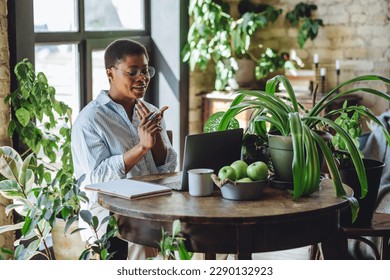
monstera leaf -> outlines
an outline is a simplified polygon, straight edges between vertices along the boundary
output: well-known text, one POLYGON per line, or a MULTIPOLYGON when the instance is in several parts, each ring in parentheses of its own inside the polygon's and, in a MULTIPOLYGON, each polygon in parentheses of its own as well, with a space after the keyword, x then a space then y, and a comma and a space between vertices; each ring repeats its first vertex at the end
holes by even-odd
MULTIPOLYGON (((224 115, 225 112, 221 111, 219 112, 217 112, 210 116, 206 121, 203 129, 204 133, 206 133, 218 131, 218 127, 223 115, 224 115)), ((235 129, 239 128, 239 123, 236 118, 232 118, 229 122, 227 129, 235 129)))

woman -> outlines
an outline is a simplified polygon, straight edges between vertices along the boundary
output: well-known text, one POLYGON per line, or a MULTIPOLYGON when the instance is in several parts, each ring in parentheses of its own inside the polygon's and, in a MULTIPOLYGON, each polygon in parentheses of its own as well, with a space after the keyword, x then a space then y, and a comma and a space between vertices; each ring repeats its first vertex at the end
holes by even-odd
MULTIPOLYGON (((150 80, 155 74, 154 68, 149 65, 149 57, 144 46, 137 42, 125 39, 121 39, 113 42, 106 48, 104 56, 106 72, 110 86, 108 91, 102 90, 96 99, 89 103, 79 114, 72 128, 72 154, 76 179, 85 174, 85 179, 81 188, 87 184, 110 181, 117 179, 149 174, 173 172, 177 165, 177 155, 173 149, 166 132, 162 114, 169 108, 165 106, 158 111, 156 107, 140 99, 144 97, 150 80)), ((97 201, 97 194, 93 192, 87 192, 89 199, 88 205, 83 205, 83 209, 88 209, 101 220, 109 214, 108 210, 101 207, 97 201)), ((132 244, 129 248, 129 259, 144 259, 154 255, 148 247, 132 244)), ((89 230, 81 230, 81 234, 84 240, 91 240, 93 233, 89 230)), ((100 236, 104 233, 106 227, 101 227, 100 236)), ((81 221, 80 227, 89 228, 81 221)))

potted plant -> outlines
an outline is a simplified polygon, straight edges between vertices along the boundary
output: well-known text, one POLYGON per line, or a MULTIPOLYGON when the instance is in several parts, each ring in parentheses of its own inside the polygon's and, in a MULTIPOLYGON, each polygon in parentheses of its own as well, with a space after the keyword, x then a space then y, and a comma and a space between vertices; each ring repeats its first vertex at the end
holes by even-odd
MULTIPOLYGON (((46 76, 41 72, 36 74, 32 65, 27 59, 23 60, 16 64, 14 71, 18 82, 18 88, 6 97, 5 102, 9 102, 13 112, 13 117, 9 125, 9 134, 16 136, 23 146, 23 154, 19 155, 16 151, 8 147, 4 147, 8 152, 11 162, 20 164, 22 158, 27 154, 33 164, 28 166, 29 172, 33 174, 35 192, 31 193, 18 194, 26 198, 31 198, 32 202, 23 201, 30 207, 35 219, 41 220, 49 231, 56 225, 62 225, 62 233, 67 230, 78 217, 78 213, 80 209, 80 201, 88 199, 84 193, 80 192, 76 181, 73 175, 73 166, 70 146, 71 124, 70 116, 71 110, 67 105, 55 99, 55 89, 49 85, 46 76), (43 202, 48 203, 51 208, 50 215, 33 209, 40 206, 43 202), (56 159, 61 158, 59 163, 56 159)), ((21 217, 24 223, 31 219, 25 212, 21 217)), ((30 250, 24 257, 31 257, 34 250, 30 250)), ((24 256, 15 251, 15 259, 24 256)), ((39 237, 44 242, 46 235, 39 237)), ((20 182, 16 181, 19 186, 24 186, 20 182)), ((46 257, 51 258, 48 251, 46 257)), ((8 180, 17 179, 9 177, 8 180)), ((13 186, 17 188, 14 181, 13 186)), ((21 167, 16 169, 20 171, 21 167)))
MULTIPOLYGON (((14 259, 29 259, 39 254, 48 259, 54 259, 46 241, 48 236, 52 234, 53 244, 53 249, 56 259, 87 259, 91 258, 110 259, 113 254, 107 251, 110 246, 110 238, 116 234, 115 218, 111 216, 101 221, 91 215, 89 211, 83 211, 83 215, 80 214, 80 203, 89 201, 86 194, 80 190, 81 177, 77 182, 73 174, 73 165, 70 145, 71 137, 71 108, 64 103, 55 100, 55 89, 49 85, 45 74, 41 72, 36 74, 32 65, 26 58, 15 65, 15 74, 19 85, 17 89, 6 97, 5 101, 10 103, 14 116, 9 125, 9 135, 15 134, 24 146, 25 151, 22 155, 10 147, 0 147, 0 193, 18 203, 7 206, 7 215, 14 209, 19 211, 21 222, 15 225, 6 225, 0 228, 0 232, 21 230, 21 236, 16 244, 13 255, 14 259), (107 221, 112 228, 102 238, 87 242, 83 242, 77 232, 84 229, 79 229, 75 222, 81 216, 93 230, 107 221), (26 248, 24 243, 29 244, 26 248)), ((12 254, 12 250, 6 249, 7 254, 12 254)))
POLYGON ((295 5, 294 9, 286 14, 286 19, 290 22, 293 27, 298 27, 298 35, 297 39, 299 48, 302 48, 308 39, 313 40, 317 37, 320 26, 323 26, 323 22, 321 19, 313 18, 313 11, 317 10, 317 6, 314 4, 309 4, 301 2, 295 5))
POLYGON ((252 55, 247 54, 251 43, 251 38, 259 28, 265 28, 269 22, 274 22, 281 13, 281 10, 269 5, 263 12, 245 12, 239 19, 235 20, 231 17, 228 11, 228 6, 217 3, 219 2, 208 0, 192 0, 189 7, 189 15, 192 16, 193 20, 187 36, 187 42, 182 51, 183 61, 189 63, 192 72, 198 64, 200 70, 205 71, 210 61, 214 63, 216 72, 215 89, 220 90, 224 90, 230 80, 234 78, 237 70, 237 59, 246 57, 252 59, 257 63, 258 59, 252 55))
MULTIPOLYGON (((360 185, 356 170, 347 152, 345 143, 337 133, 332 139, 332 144, 334 148, 334 154, 339 163, 339 169, 342 181, 352 188, 354 191, 354 195, 357 199, 359 203, 359 214, 353 226, 360 226, 364 227, 370 225, 373 215, 375 211, 382 173, 385 165, 386 164, 382 161, 362 157, 368 181, 369 191, 364 198, 360 198, 361 196, 360 185)), ((342 112, 334 121, 347 132, 354 141, 354 144, 361 150, 360 138, 362 134, 362 122, 360 114, 356 111, 352 113, 342 112)), ((344 226, 348 226, 351 225, 348 213, 347 211, 341 217, 341 221, 344 226)), ((347 108, 347 101, 344 101, 343 108, 347 108)))
MULTIPOLYGON (((254 81, 248 80, 248 76, 258 80, 268 76, 268 74, 287 69, 296 69, 296 63, 284 52, 269 48, 262 49, 258 43, 255 47, 251 45, 252 38, 260 28, 265 29, 270 23, 274 23, 282 13, 282 9, 278 9, 271 5, 265 4, 254 4, 246 0, 240 1, 238 7, 241 16, 236 21, 229 13, 229 6, 221 1, 201 0, 191 0, 189 7, 189 14, 193 20, 187 36, 187 41, 182 51, 183 61, 189 63, 192 72, 198 65, 201 71, 205 71, 211 61, 214 65, 216 77, 214 86, 216 90, 224 90, 228 85, 233 88, 238 86, 233 81, 237 77, 236 83, 242 86, 254 86, 254 81), (251 67, 251 70, 238 68, 241 64, 246 68, 251 67)), ((308 38, 312 40, 317 36, 319 28, 322 24, 322 20, 312 18, 312 11, 318 7, 312 4, 298 3, 293 10, 285 15, 293 26, 299 26, 298 37, 298 43, 301 49, 308 38)))
MULTIPOLYGON (((329 105, 345 95, 357 92, 364 92, 382 97, 386 100, 390 100, 390 96, 372 88, 354 88, 343 90, 347 87, 363 81, 376 81, 390 84, 390 80, 384 77, 375 75, 368 75, 355 78, 342 83, 323 97, 309 111, 298 102, 291 84, 285 76, 276 76, 267 82, 265 91, 247 90, 239 91, 237 96, 223 116, 217 130, 226 130, 229 120, 242 111, 250 109, 255 111, 249 122, 253 132, 268 139, 268 145, 272 146, 271 141, 279 135, 284 139, 280 142, 289 142, 292 162, 288 163, 289 168, 293 178, 293 198, 297 199, 317 191, 320 179, 321 167, 319 153, 323 155, 335 186, 336 195, 345 197, 346 193, 343 186, 335 159, 334 150, 329 147, 329 143, 321 137, 319 131, 326 131, 332 128, 345 143, 347 152, 357 172, 361 188, 361 197, 365 196, 368 188, 366 175, 361 155, 351 136, 339 125, 332 119, 342 112, 356 112, 381 126, 389 144, 390 136, 382 124, 369 109, 363 106, 344 106, 321 115, 329 105), (278 83, 282 83, 288 94, 288 99, 275 95, 278 83)), ((354 197, 348 197, 353 211, 353 221, 356 217, 358 204, 354 197)), ((273 156, 271 152, 271 160, 275 166, 273 156)), ((283 161, 287 162, 285 156, 283 161)))
POLYGON ((83 195, 79 193, 77 184, 65 196, 70 199, 64 202, 59 200, 58 195, 58 183, 55 179, 51 184, 45 185, 37 184, 35 174, 30 167, 35 165, 36 160, 33 153, 29 154, 24 160, 21 155, 11 147, 0 147, 0 174, 6 178, 0 182, 0 194, 14 202, 6 207, 6 215, 14 210, 20 215, 21 219, 19 223, 12 225, 5 225, 0 228, 0 233, 10 231, 21 230, 21 237, 16 241, 16 248, 14 254, 14 259, 29 259, 38 254, 45 256, 48 260, 53 258, 47 242, 47 238, 51 232, 60 213, 68 213, 71 202, 75 195, 82 197, 83 195), (40 247, 44 249, 42 253, 40 247))

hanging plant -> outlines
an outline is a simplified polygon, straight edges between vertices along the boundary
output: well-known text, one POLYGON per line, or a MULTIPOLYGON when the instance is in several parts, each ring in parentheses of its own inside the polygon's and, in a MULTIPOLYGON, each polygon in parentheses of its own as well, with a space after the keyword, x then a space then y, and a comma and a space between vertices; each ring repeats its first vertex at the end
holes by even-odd
POLYGON ((313 40, 317 37, 320 26, 323 26, 323 22, 322 19, 318 19, 312 18, 313 16, 312 12, 318 9, 315 4, 309 4, 301 2, 296 5, 294 9, 286 14, 286 19, 295 27, 299 26, 298 33, 298 44, 301 49, 308 39, 313 40))

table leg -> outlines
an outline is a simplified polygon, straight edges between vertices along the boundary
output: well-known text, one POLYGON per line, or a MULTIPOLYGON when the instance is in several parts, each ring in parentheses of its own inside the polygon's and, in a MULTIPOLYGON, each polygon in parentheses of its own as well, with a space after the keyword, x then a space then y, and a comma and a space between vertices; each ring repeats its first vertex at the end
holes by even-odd
POLYGON ((252 254, 250 253, 238 253, 237 255, 237 259, 240 260, 252 260, 252 254))
POLYGON ((216 254, 214 253, 205 253, 205 260, 216 260, 216 254))
POLYGON ((323 255, 324 260, 343 260, 347 259, 348 247, 348 243, 346 233, 341 229, 340 229, 335 236, 334 236, 327 240, 321 242, 321 246, 323 255))
POLYGON ((384 260, 390 260, 389 249, 390 249, 389 246, 390 246, 389 241, 390 237, 386 236, 384 237, 382 237, 382 242, 381 259, 384 260))
POLYGON ((320 249, 317 243, 312 245, 311 244, 310 251, 310 260, 319 260, 320 258, 320 249))

